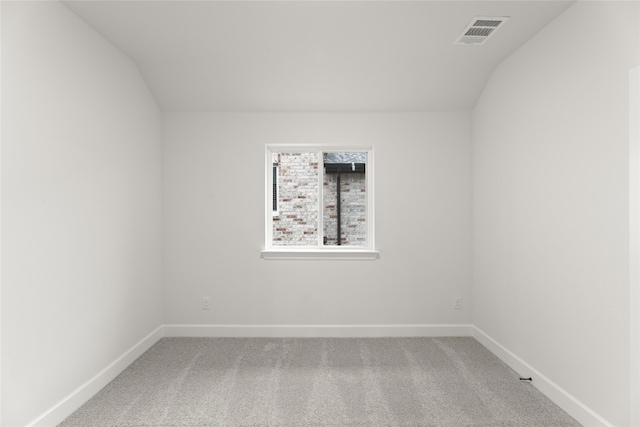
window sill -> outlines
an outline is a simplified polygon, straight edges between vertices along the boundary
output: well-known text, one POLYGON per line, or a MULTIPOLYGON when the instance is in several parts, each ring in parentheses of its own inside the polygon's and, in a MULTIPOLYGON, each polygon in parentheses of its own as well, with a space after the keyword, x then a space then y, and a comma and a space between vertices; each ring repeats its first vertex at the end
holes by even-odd
POLYGON ((379 252, 374 250, 360 249, 342 249, 338 250, 332 249, 304 249, 299 248, 295 249, 274 249, 262 250, 261 254, 261 258, 267 260, 353 260, 374 260, 379 258, 379 252))

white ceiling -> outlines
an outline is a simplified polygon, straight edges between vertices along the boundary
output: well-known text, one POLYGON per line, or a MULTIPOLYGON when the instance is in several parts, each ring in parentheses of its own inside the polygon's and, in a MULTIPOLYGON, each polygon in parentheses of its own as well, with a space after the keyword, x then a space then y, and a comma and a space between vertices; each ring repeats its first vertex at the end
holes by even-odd
POLYGON ((572 1, 270 1, 64 1, 69 8, 135 61, 162 109, 168 111, 359 111, 464 110, 472 108, 496 66, 568 7, 572 1), (455 40, 475 16, 510 16, 509 20, 482 46, 453 45, 455 40))

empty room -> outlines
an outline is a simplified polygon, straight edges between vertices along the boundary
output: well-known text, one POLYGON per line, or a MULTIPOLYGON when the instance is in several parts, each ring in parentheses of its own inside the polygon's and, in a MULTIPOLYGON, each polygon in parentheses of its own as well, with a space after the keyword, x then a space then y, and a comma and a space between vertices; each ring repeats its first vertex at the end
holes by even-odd
POLYGON ((0 425, 13 426, 640 426, 640 1, 137 1, 1 1, 1 12, 0 425))

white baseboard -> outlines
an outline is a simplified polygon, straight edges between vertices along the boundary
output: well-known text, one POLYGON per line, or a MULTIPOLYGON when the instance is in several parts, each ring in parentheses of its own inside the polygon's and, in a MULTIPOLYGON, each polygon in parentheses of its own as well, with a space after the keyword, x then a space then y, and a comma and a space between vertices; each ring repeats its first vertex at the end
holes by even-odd
POLYGON ((471 336, 472 330, 472 325, 427 325, 423 324, 411 325, 218 325, 198 324, 194 325, 172 324, 165 326, 165 336, 170 337, 419 337, 471 336))
POLYGON ((599 426, 612 427, 612 425, 603 418, 530 365, 503 346, 480 329, 474 325, 472 328, 472 336, 515 371, 524 377, 530 377, 533 379, 532 384, 552 401, 575 419, 583 426, 599 426))
POLYGON ((164 328, 161 326, 145 337, 113 362, 47 411, 28 424, 27 427, 46 426, 56 426, 69 416, 76 410, 85 403, 153 345, 163 337, 164 328))
POLYGON ((165 337, 431 337, 472 336, 514 370, 524 376, 533 378, 532 384, 551 400, 568 413, 584 426, 613 426, 603 418, 474 325, 467 324, 439 325, 418 324, 414 325, 246 325, 170 324, 160 326, 84 384, 26 426, 29 427, 57 425, 85 403, 160 339, 165 337))

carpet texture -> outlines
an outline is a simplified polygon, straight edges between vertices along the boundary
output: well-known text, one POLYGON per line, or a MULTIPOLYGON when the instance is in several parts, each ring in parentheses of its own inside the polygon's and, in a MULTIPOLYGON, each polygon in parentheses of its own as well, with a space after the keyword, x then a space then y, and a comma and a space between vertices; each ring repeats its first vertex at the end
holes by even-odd
POLYGON ((577 422, 540 393, 531 383, 520 381, 518 375, 474 339, 464 338, 163 338, 95 396, 62 423, 62 427, 81 426, 272 426, 276 427, 337 426, 345 427, 358 426, 578 426, 577 422))

